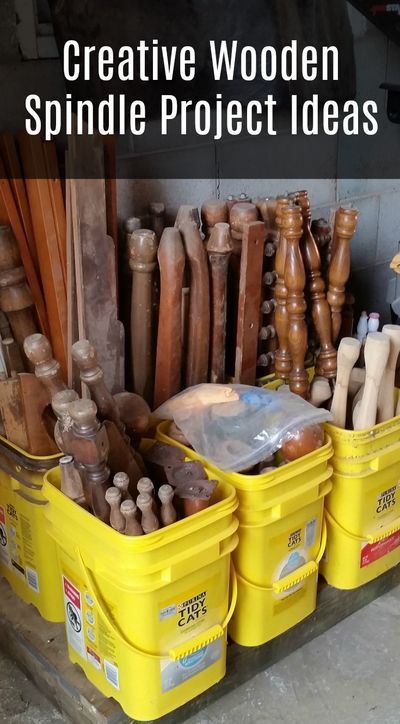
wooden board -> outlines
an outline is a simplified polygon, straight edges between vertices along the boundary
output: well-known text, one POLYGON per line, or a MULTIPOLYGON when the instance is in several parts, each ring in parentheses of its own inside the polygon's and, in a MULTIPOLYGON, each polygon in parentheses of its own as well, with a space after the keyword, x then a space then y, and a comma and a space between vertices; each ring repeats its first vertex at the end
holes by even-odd
POLYGON ((24 450, 28 449, 29 444, 22 397, 19 377, 0 381, 0 404, 1 416, 4 427, 5 435, 12 443, 24 450))
POLYGON ((65 285, 67 285, 67 263, 66 240, 66 214, 62 189, 55 144, 52 142, 43 142, 43 151, 51 202, 59 252, 61 262, 65 285))
POLYGON ((35 237, 44 292, 49 319, 50 339, 55 357, 61 365, 64 377, 67 378, 67 306, 66 289, 51 201, 41 139, 37 136, 30 136, 25 133, 19 133, 18 140, 26 182, 28 197, 32 215, 32 220, 35 237))
MULTIPOLYGON (((12 593, 6 581, 0 580, 0 646, 27 674, 51 701, 76 724, 126 724, 133 721, 126 716, 114 700, 103 697, 86 679, 79 667, 70 663, 67 658, 64 625, 49 623, 43 620, 32 606, 27 606, 12 593)), ((317 610, 309 617, 276 639, 262 646, 246 648, 233 644, 228 645, 227 673, 224 679, 194 700, 168 715, 157 720, 161 724, 181 724, 188 718, 201 712, 204 708, 279 661, 372 601, 400 584, 400 564, 366 585, 351 591, 340 591, 321 583, 319 591, 317 610)))
MULTIPOLYGON (((118 311, 116 278, 117 274, 114 242, 107 234, 103 144, 98 137, 71 137, 69 153, 69 173, 71 177, 71 197, 73 225, 76 281, 77 291, 82 290, 82 321, 84 329, 79 328, 80 337, 85 337, 96 347, 99 362, 103 370, 105 383, 112 393, 124 390, 124 329, 117 317, 118 311), (78 280, 81 273, 82 283, 78 280), (88 175, 90 169, 90 178, 84 177, 88 175)), ((80 304, 78 298, 78 320, 80 304)))
POLYGON ((236 343, 235 366, 235 383, 255 385, 261 300, 264 245, 266 232, 264 222, 255 221, 245 227, 243 236, 240 266, 240 275, 236 343))

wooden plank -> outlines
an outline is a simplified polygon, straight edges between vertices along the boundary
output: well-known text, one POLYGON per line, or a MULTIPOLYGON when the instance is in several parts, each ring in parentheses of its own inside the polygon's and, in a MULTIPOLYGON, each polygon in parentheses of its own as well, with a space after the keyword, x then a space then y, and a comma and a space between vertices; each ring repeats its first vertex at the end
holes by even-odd
POLYGON ((69 174, 71 178, 71 195, 73 220, 75 261, 77 290, 82 289, 84 313, 84 333, 82 337, 89 339, 97 349, 99 362, 103 369, 106 386, 113 393, 124 390, 124 329, 117 317, 118 312, 117 295, 117 273, 114 243, 107 233, 104 169, 104 148, 100 137, 74 136, 71 139, 69 159, 69 174), (77 271, 81 262, 82 284, 80 284, 77 271))
POLYGON ((47 178, 41 139, 37 136, 30 136, 26 133, 18 133, 18 140, 26 182, 28 197, 32 215, 32 219, 44 292, 49 316, 50 338, 55 357, 60 362, 65 379, 67 375, 67 309, 66 288, 64 280, 47 178))
POLYGON ((22 394, 18 376, 0 382, 0 404, 1 416, 5 431, 5 435, 11 442, 24 450, 28 450, 28 436, 26 423, 24 413, 22 394))
POLYGON ((75 259, 73 241, 71 198, 71 183, 68 178, 66 181, 66 242, 67 264, 67 325, 67 354, 68 376, 68 386, 79 392, 81 386, 79 372, 73 362, 71 352, 72 345, 79 339, 78 322, 77 294, 75 272, 75 259))
POLYGON ((66 215, 63 195, 58 164, 56 148, 54 142, 43 142, 43 152, 49 188, 50 197, 51 201, 59 251, 65 285, 67 286, 67 264, 66 241, 66 215))
MULTIPOLYGON (((104 697, 88 682, 80 669, 67 660, 64 625, 45 622, 32 606, 27 606, 12 593, 6 581, 0 581, 0 648, 10 655, 52 702, 76 724, 126 724, 133 721, 125 716, 115 701, 104 697)), ((400 584, 400 564, 362 587, 349 591, 339 591, 322 582, 319 590, 318 607, 313 614, 278 638, 260 647, 246 648, 233 644, 228 645, 227 673, 224 679, 194 700, 168 715, 157 720, 161 724, 182 724, 186 719, 199 713, 206 707, 323 633, 330 628, 377 598, 400 584)))
POLYGON ((118 270, 118 260, 119 256, 118 247, 118 228, 117 205, 116 170, 116 142, 114 136, 104 136, 103 140, 104 146, 105 189, 106 201, 107 234, 113 239, 115 249, 116 267, 118 270))
POLYGON ((19 215, 8 179, 6 177, 3 164, 0 158, 0 213, 7 213, 7 222, 11 227, 16 240, 23 265, 28 282, 35 304, 39 325, 43 334, 49 335, 49 325, 42 292, 34 266, 30 250, 19 215))
POLYGON ((16 204, 24 230, 29 247, 36 272, 40 276, 39 266, 37 252, 33 230, 32 221, 21 166, 14 137, 11 133, 5 132, 0 134, 0 151, 4 165, 5 170, 8 176, 16 204))
POLYGON ((264 246, 266 233, 264 222, 255 221, 245 226, 243 235, 240 268, 239 294, 236 341, 235 370, 235 383, 255 385, 261 299, 264 246))

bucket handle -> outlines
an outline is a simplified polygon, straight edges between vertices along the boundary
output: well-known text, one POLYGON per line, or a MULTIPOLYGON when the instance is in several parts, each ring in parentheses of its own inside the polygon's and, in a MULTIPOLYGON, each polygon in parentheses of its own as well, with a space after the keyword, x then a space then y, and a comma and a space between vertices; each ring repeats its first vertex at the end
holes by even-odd
POLYGON ((378 472, 393 464, 397 462, 398 454, 398 442, 379 452, 379 454, 373 459, 369 463, 369 467, 373 470, 378 472))
POLYGON ((260 586, 252 583, 239 574, 236 574, 239 580, 243 580, 245 584, 253 588, 263 591, 268 591, 276 593, 282 593, 302 582, 307 578, 318 572, 318 567, 324 553, 327 541, 327 527, 324 519, 322 529, 321 542, 319 550, 317 555, 315 561, 310 561, 304 564, 288 575, 277 581, 273 582, 272 586, 260 586))
MULTIPOLYGON (((242 506, 240 508, 240 513, 246 513, 249 509, 253 512, 260 513, 267 511, 281 510, 281 506, 289 501, 302 497, 307 492, 317 487, 320 488, 319 492, 318 499, 325 497, 331 490, 332 486, 331 479, 331 473, 327 472, 319 483, 313 482, 308 482, 302 486, 296 487, 296 494, 290 493, 280 498, 280 502, 275 505, 271 504, 267 506, 255 509, 242 506)), ((244 524, 240 522, 240 528, 258 528, 265 527, 266 523, 264 522, 254 524, 244 524)), ((272 517, 277 520, 282 517, 281 513, 277 516, 272 517)))
POLYGON ((226 616, 222 624, 217 624, 211 627, 194 638, 174 648, 170 649, 167 654, 156 654, 143 650, 126 640, 116 625, 112 620, 110 614, 105 605, 101 600, 97 587, 92 575, 86 567, 79 549, 75 547, 75 552, 81 571, 84 581, 103 619, 114 635, 120 642, 134 653, 156 660, 160 660, 169 657, 173 660, 177 660, 192 653, 205 646, 222 637, 227 626, 233 615, 237 601, 237 576, 232 561, 230 565, 231 583, 231 599, 229 608, 226 616))
POLYGON ((332 523, 342 530, 347 536, 354 540, 362 542, 366 541, 371 544, 381 541, 400 530, 400 516, 386 526, 363 536, 358 536, 349 532, 348 530, 343 528, 329 512, 325 509, 325 514, 329 522, 332 523))

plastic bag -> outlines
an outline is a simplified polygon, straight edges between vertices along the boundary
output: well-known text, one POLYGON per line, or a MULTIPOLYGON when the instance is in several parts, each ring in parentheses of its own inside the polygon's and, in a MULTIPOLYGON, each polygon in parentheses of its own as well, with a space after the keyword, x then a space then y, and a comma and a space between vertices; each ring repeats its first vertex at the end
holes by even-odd
POLYGON ((315 407, 297 395, 288 392, 280 395, 274 391, 245 385, 219 385, 203 384, 180 393, 156 410, 155 416, 165 419, 172 418, 197 453, 224 471, 238 471, 250 468, 276 451, 291 435, 295 435, 301 428, 333 419, 327 410, 315 407), (220 390, 211 390, 217 387, 226 389, 226 395, 220 390))

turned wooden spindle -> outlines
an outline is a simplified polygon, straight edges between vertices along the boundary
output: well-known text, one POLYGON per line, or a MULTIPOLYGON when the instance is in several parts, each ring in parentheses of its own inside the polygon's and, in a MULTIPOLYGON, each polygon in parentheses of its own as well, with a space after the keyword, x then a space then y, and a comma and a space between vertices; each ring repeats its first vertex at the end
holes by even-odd
POLYGON ((145 534, 151 533, 155 531, 159 528, 159 521, 157 517, 153 511, 153 502, 152 498, 149 494, 145 493, 140 493, 137 498, 136 502, 137 506, 141 512, 141 526, 145 534))
POLYGON ((55 441, 60 450, 66 454, 70 454, 72 434, 71 432, 72 424, 72 419, 69 413, 69 407, 71 403, 77 401, 79 397, 75 390, 69 389, 58 391, 52 398, 51 403, 53 411, 56 416, 57 420, 54 431, 54 435, 55 441))
POLYGON ((71 349, 72 357, 79 370, 81 381, 88 386, 96 404, 98 412, 102 418, 112 420, 123 433, 124 427, 120 417, 119 410, 115 402, 104 381, 104 376, 103 371, 98 362, 96 349, 89 340, 83 339, 74 343, 71 349))
POLYGON ((52 355, 52 349, 49 341, 43 334, 36 333, 27 337, 24 342, 23 348, 26 355, 30 362, 34 365, 35 375, 49 391, 50 397, 58 392, 68 388, 63 379, 59 362, 54 359, 52 355))
POLYGON ((154 407, 156 408, 165 401, 179 392, 181 388, 182 364, 182 339, 183 335, 182 322, 182 294, 185 265, 185 252, 180 232, 175 228, 167 228, 163 231, 158 250, 158 259, 160 271, 160 299, 157 344, 154 395, 154 407))
POLYGON ((141 477, 137 484, 137 490, 139 494, 145 494, 150 496, 152 500, 152 508, 155 515, 158 513, 158 508, 156 499, 155 494, 155 490, 154 485, 151 479, 147 477, 141 477))
POLYGON ((122 471, 115 474, 113 478, 113 486, 118 489, 121 493, 121 501, 128 500, 132 500, 132 497, 129 492, 129 476, 124 472, 122 471))
POLYGON ((217 222, 213 227, 207 243, 207 250, 211 275, 211 348, 210 379, 211 383, 220 383, 225 381, 225 357, 226 335, 227 301, 227 284, 229 260, 232 250, 232 243, 229 224, 217 222))
POLYGON ((157 239, 153 231, 142 229, 133 233, 130 238, 129 247, 130 256, 129 263, 132 274, 131 330, 132 358, 132 368, 134 383, 134 391, 142 396, 150 403, 152 397, 153 375, 153 364, 152 341, 153 334, 152 313, 152 302, 153 274, 157 264, 157 239))
POLYGON ((353 368, 360 354, 360 342, 356 339, 348 337, 342 339, 339 345, 337 356, 337 378, 330 410, 333 418, 333 424, 341 428, 345 428, 346 424, 346 418, 348 394, 350 377, 353 368))
POLYGON ((364 349, 365 368, 366 370, 365 383, 360 401, 355 406, 353 410, 353 424, 354 430, 360 430, 372 427, 376 422, 379 389, 386 369, 386 366, 390 351, 390 338, 381 332, 368 333, 364 349))
POLYGON ((109 451, 109 443, 105 427, 98 422, 97 415, 97 408, 93 400, 78 400, 69 404, 69 413, 72 421, 70 450, 76 462, 82 467, 84 475, 83 482, 86 498, 90 500, 90 505, 95 516, 107 523, 109 518, 109 509, 105 499, 105 492, 108 486, 110 471, 106 464, 109 451))
POLYGON ((3 356, 8 376, 11 376, 13 372, 19 373, 26 371, 22 359, 20 349, 13 337, 7 337, 3 339, 1 344, 3 356))
POLYGON ((122 533, 125 529, 126 523, 125 518, 122 514, 120 510, 121 498, 121 492, 118 488, 111 486, 106 490, 105 495, 105 499, 108 504, 110 508, 110 512, 109 517, 110 526, 115 530, 122 533))
POLYGON ((210 324, 210 299, 208 266, 206 252, 197 226, 193 223, 185 223, 180 229, 189 261, 191 276, 189 322, 187 348, 186 385, 188 387, 201 383, 207 382, 208 378, 210 324))
POLYGON ((304 363, 307 350, 307 328, 305 320, 306 303, 304 298, 305 272, 299 244, 303 231, 303 221, 300 208, 296 206, 287 206, 282 209, 282 232, 287 242, 287 252, 285 265, 284 280, 287 291, 287 308, 289 323, 288 343, 292 362, 292 369, 289 375, 289 382, 290 390, 305 398, 307 397, 309 385, 307 372, 304 367, 304 363))
POLYGON ((164 203, 160 202, 151 202, 149 205, 149 212, 151 223, 151 228, 155 233, 158 241, 160 240, 165 226, 165 207, 164 203))
POLYGON ((177 514, 175 509, 173 505, 174 491, 172 487, 167 484, 165 484, 159 487, 158 496, 160 500, 161 504, 160 512, 160 516, 163 526, 167 526, 173 524, 177 519, 177 514))
POLYGON ((9 226, 0 226, 0 309, 6 314, 12 330, 13 336, 21 350, 25 338, 37 332, 37 326, 34 314, 34 301, 26 279, 25 273, 15 239, 9 226))
POLYGON ((178 212, 175 220, 174 227, 180 229, 183 224, 188 223, 194 223, 200 229, 200 217, 199 213, 198 208, 190 205, 181 205, 178 210, 178 212))
POLYGON ((125 519, 125 523, 124 534, 130 536, 143 535, 143 530, 137 518, 138 509, 136 505, 133 500, 126 499, 121 503, 120 510, 125 519))
POLYGON ((380 386, 378 398, 378 403, 377 422, 380 423, 393 417, 395 412, 394 405, 394 396, 396 367, 398 358, 400 351, 400 325, 385 324, 382 329, 382 333, 390 338, 390 351, 384 374, 380 386))
POLYGON ((289 320, 286 302, 287 300, 287 289, 285 283, 285 267, 287 252, 287 241, 282 230, 282 212, 289 204, 289 199, 285 197, 279 197, 277 200, 276 215, 276 225, 279 231, 279 237, 278 246, 275 259, 275 271, 277 276, 274 293, 276 302, 275 315, 275 325, 279 346, 275 353, 275 373, 277 377, 288 380, 292 365, 288 339, 289 333, 289 320))
POLYGON ((340 330, 342 318, 342 309, 345 302, 345 286, 348 280, 350 272, 350 250, 349 243, 356 230, 358 217, 358 211, 353 208, 346 209, 341 207, 337 211, 335 217, 335 228, 334 233, 335 245, 328 271, 329 285, 327 297, 331 310, 332 330, 332 340, 334 344, 337 340, 340 330))
POLYGON ((321 377, 317 376, 313 380, 310 387, 310 393, 309 402, 314 406, 318 407, 329 400, 331 398, 332 394, 331 388, 329 382, 325 377, 321 377))
POLYGON ((209 199, 203 203, 201 209, 202 231, 205 238, 205 243, 207 243, 213 229, 217 223, 227 223, 229 219, 229 213, 227 205, 224 200, 216 199, 209 199))
POLYGON ((61 457, 59 461, 61 480, 61 492, 65 494, 65 495, 79 504, 82 504, 85 500, 83 486, 81 477, 77 469, 74 464, 74 458, 69 455, 61 457))
POLYGON ((331 311, 325 293, 325 284, 321 272, 321 261, 317 245, 311 231, 311 212, 310 203, 307 191, 299 191, 296 195, 296 202, 301 208, 303 219, 303 235, 300 246, 307 277, 307 290, 311 301, 312 313, 312 318, 315 330, 320 341, 320 349, 316 362, 316 375, 334 379, 336 375, 336 350, 332 344, 331 333, 331 311))

